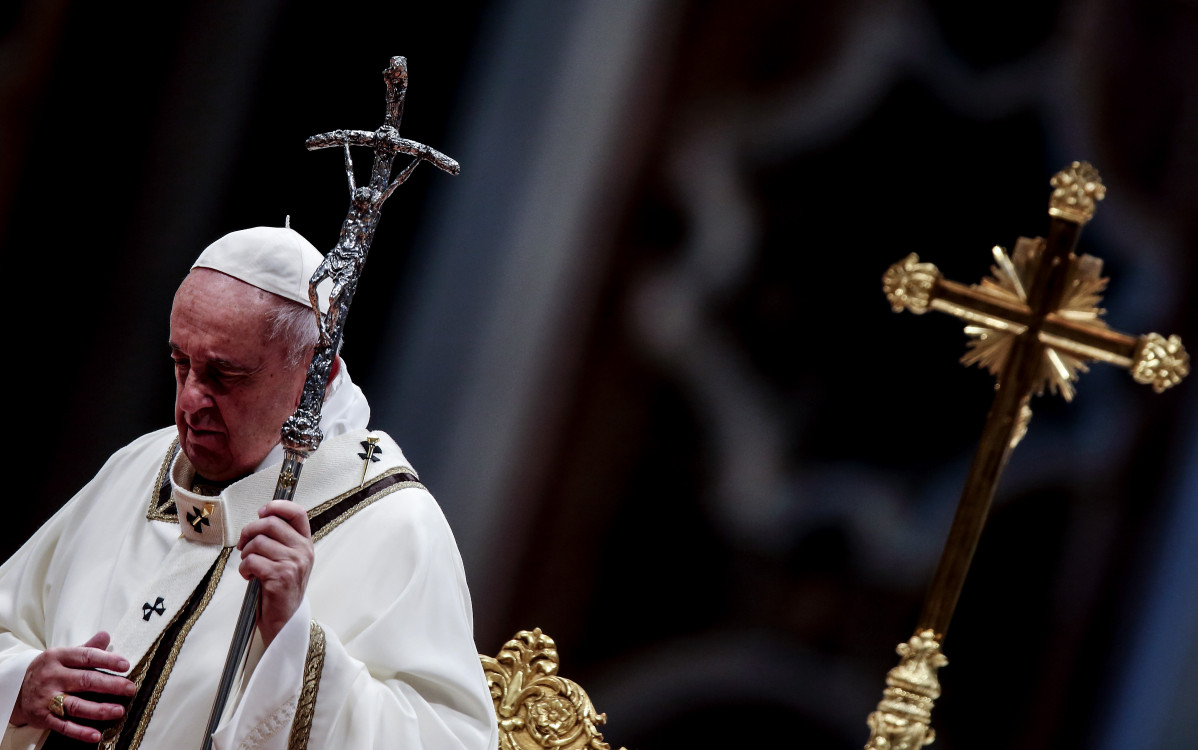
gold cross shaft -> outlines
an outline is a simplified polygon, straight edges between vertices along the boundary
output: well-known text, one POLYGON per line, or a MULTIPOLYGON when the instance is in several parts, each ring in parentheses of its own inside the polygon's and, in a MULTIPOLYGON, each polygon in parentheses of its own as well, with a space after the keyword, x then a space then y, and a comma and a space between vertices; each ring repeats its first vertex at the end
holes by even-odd
POLYGON ((883 700, 868 720, 872 734, 866 748, 917 747, 932 741, 930 710, 940 691, 935 669, 947 662, 939 651, 978 544, 1002 470, 1028 426, 1030 398, 1048 388, 1071 401, 1078 374, 1087 370, 1087 362, 1097 360, 1129 368, 1137 382, 1151 384, 1158 393, 1180 381, 1188 372, 1188 356, 1179 339, 1151 334, 1137 338, 1109 329, 1100 318, 1104 311, 1097 307, 1106 284, 1099 259, 1073 253, 1081 231, 1106 191, 1096 170, 1084 162, 1076 162, 1052 178, 1053 191, 1049 204, 1050 226, 1047 240, 1020 238, 1012 255, 996 246, 992 276, 971 287, 944 279, 934 265, 920 262, 914 253, 887 270, 882 286, 895 312, 907 309, 920 314, 932 308, 963 318, 972 339, 963 363, 982 365, 997 377, 995 394, 940 561, 928 591, 914 637, 898 647, 903 661, 889 674, 883 700))

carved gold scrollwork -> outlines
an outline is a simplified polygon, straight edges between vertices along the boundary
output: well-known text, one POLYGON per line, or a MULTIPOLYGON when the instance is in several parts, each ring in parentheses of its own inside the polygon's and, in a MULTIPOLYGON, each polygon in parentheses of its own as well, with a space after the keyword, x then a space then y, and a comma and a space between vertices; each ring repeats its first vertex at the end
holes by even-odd
POLYGON ((907 642, 899 645, 896 650, 901 657, 900 664, 888 672, 883 699, 867 720, 871 733, 864 750, 915 750, 933 742, 936 734, 930 726, 931 712, 935 701, 941 694, 936 670, 948 663, 946 658, 940 651, 940 645, 932 629, 918 632, 907 642))
POLYGON ((597 727, 606 723, 606 715, 597 713, 588 696, 578 684, 557 675, 559 662, 554 641, 538 628, 533 631, 521 631, 505 645, 496 658, 480 656, 499 722, 501 750, 583 750, 611 750, 597 727))
POLYGON ((1174 335, 1166 339, 1159 334, 1151 333, 1141 337, 1132 371, 1133 378, 1139 383, 1152 385, 1155 392, 1160 393, 1178 383, 1189 374, 1189 357, 1179 337, 1174 335))
POLYGON ((931 302, 932 291, 936 281, 941 275, 935 264, 919 262, 918 254, 912 253, 901 261, 891 266, 883 275, 883 290, 894 311, 900 312, 906 309, 916 314, 921 314, 927 311, 931 302))
POLYGON ((1050 197, 1049 215, 1079 224, 1085 224, 1093 217, 1097 202, 1104 198, 1106 190, 1096 169, 1086 161, 1075 161, 1069 167, 1059 172, 1049 181, 1054 190, 1050 197))

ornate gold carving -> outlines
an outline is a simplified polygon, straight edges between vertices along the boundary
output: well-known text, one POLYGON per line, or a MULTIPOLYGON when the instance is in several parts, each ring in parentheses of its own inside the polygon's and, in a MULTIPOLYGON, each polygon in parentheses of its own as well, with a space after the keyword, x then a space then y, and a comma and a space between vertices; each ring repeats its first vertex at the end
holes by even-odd
POLYGON ((888 673, 883 699, 867 720, 871 733, 865 750, 913 750, 932 743, 936 733, 930 726, 930 717, 934 702, 940 695, 940 687, 936 673, 938 668, 947 664, 947 659, 940 651, 940 645, 932 629, 915 633, 908 642, 899 645, 896 650, 901 657, 900 663, 888 673))
POLYGON ((559 661, 554 641, 538 628, 533 631, 521 631, 503 647, 496 658, 480 656, 487 681, 493 698, 500 731, 499 750, 583 750, 611 750, 596 727, 606 723, 606 715, 597 713, 588 696, 576 682, 557 676, 559 661))
POLYGON ((922 314, 930 308, 932 290, 941 273, 932 263, 920 263, 917 254, 912 253, 901 261, 891 266, 883 276, 883 290, 894 311, 899 312, 907 309, 916 314, 922 314))
POLYGON ((1050 197, 1049 215, 1078 224, 1085 224, 1093 217, 1097 202, 1104 198, 1106 190, 1096 169, 1084 161, 1074 161, 1069 167, 1060 171, 1049 181, 1054 190, 1050 197))
POLYGON ((279 487, 290 490, 295 487, 298 477, 291 466, 286 466, 282 472, 278 480, 279 487))
POLYGON ((1181 381, 1189 372, 1189 357, 1178 336, 1173 335, 1166 339, 1157 333, 1151 333, 1141 337, 1132 371, 1133 378, 1140 383, 1152 385, 1155 392, 1160 393, 1181 381))

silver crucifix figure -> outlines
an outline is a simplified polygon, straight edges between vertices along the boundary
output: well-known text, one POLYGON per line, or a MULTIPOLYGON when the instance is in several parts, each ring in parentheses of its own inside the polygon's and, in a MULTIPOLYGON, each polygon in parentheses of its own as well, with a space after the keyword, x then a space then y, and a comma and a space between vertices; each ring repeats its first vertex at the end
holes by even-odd
POLYGON ((403 56, 394 56, 383 74, 387 89, 387 106, 384 122, 376 131, 338 130, 310 137, 305 144, 309 150, 341 146, 343 150, 351 203, 337 243, 320 265, 310 281, 309 294, 321 335, 305 384, 299 408, 284 426, 282 443, 285 449, 306 453, 316 449, 320 444, 319 416, 328 376, 341 338, 345 319, 379 220, 382 205, 398 186, 407 180, 421 161, 427 161, 455 176, 461 170, 455 160, 426 145, 400 137, 399 128, 407 86, 407 63, 403 56), (375 152, 369 185, 356 186, 350 146, 368 146, 375 152), (317 304, 317 286, 326 279, 332 281, 328 312, 322 315, 317 304), (413 158, 393 179, 391 173, 395 157, 400 153, 413 158))
MULTIPOLYGON (((351 203, 338 240, 310 280, 309 293, 320 334, 304 384, 298 409, 281 428, 284 458, 273 499, 292 500, 305 458, 318 448, 323 438, 319 425, 326 387, 342 336, 345 322, 380 216, 382 204, 410 176, 421 161, 427 161, 455 176, 461 170, 457 162, 433 148, 398 136, 407 84, 407 59, 396 55, 383 73, 388 95, 384 123, 375 131, 339 130, 310 137, 306 143, 308 150, 342 146, 351 199, 351 203), (356 186, 349 146, 368 146, 375 152, 369 185, 356 186), (332 281, 328 312, 322 315, 317 304, 317 286, 325 280, 332 281), (393 179, 391 173, 397 154, 404 154, 413 158, 393 179)), ((247 648, 255 625, 259 586, 257 579, 249 582, 204 738, 203 750, 208 750, 247 648)))

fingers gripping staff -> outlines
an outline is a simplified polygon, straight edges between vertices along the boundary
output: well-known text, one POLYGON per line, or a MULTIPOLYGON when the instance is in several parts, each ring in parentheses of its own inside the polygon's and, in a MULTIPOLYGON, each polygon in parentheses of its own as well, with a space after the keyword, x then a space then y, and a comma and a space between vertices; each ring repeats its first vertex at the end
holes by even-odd
MULTIPOLYGON (((433 148, 398 136, 407 84, 407 65, 405 57, 394 56, 383 73, 387 91, 385 121, 376 131, 338 130, 311 137, 305 142, 309 150, 342 146, 351 200, 338 240, 309 282, 309 297, 321 333, 303 387, 299 406, 282 428, 283 461, 273 499, 292 501, 305 458, 318 448, 323 438, 319 425, 325 391, 343 333, 345 322, 381 213, 381 206, 400 184, 407 180, 421 161, 427 161, 455 176, 461 170, 457 162, 433 148), (366 146, 373 150, 374 158, 368 185, 356 185, 350 146, 366 146), (317 286, 331 281, 328 313, 322 314, 317 303, 317 286), (412 159, 393 179, 391 174, 396 157, 402 154, 412 159)), ((301 591, 307 572, 302 562, 273 578, 257 561, 245 568, 251 576, 205 733, 203 748, 208 750, 236 676, 248 648, 256 620, 261 579, 267 583, 267 596, 272 595, 271 585, 285 590, 287 577, 294 578, 291 589, 301 591)), ((265 509, 262 529, 275 528, 278 535, 302 534, 307 520, 290 519, 286 511, 273 503, 265 509)), ((271 546, 269 542, 243 541, 243 552, 271 546)), ((281 623, 262 623, 273 628, 281 623)))

